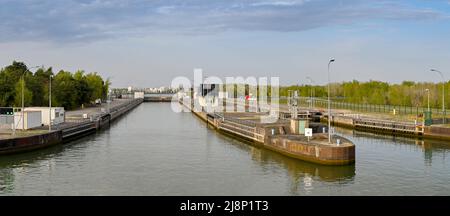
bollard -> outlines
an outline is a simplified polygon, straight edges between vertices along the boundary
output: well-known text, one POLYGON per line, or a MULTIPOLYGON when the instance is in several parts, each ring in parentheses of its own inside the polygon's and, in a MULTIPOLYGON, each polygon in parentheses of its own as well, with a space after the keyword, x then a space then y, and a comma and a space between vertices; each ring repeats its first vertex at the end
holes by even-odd
POLYGON ((337 146, 340 146, 340 139, 337 139, 337 146))

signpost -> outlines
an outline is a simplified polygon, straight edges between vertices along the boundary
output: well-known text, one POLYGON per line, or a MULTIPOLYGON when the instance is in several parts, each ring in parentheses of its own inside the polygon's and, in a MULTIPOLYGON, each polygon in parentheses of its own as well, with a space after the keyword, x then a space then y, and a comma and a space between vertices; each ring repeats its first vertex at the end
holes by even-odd
POLYGON ((308 139, 308 143, 310 141, 310 137, 314 136, 313 135, 313 131, 312 128, 305 128, 305 135, 308 139))

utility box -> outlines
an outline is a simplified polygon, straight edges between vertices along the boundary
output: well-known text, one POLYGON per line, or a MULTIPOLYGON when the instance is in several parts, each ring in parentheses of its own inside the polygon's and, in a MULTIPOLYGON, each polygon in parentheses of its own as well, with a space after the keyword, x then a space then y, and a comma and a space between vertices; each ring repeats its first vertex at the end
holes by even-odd
POLYGON ((305 128, 308 128, 309 126, 309 121, 305 119, 291 119, 291 130, 294 134, 298 134, 303 135, 305 134, 305 128))
POLYGON ((429 126, 432 125, 432 112, 430 111, 425 111, 424 114, 424 118, 425 126, 429 126))
POLYGON ((51 116, 51 121, 52 125, 55 125, 60 124, 65 122, 65 111, 63 107, 52 107, 50 112, 50 110, 49 107, 29 107, 24 109, 26 110, 24 111, 41 111, 42 124, 47 125, 49 125, 49 112, 51 116))
POLYGON ((16 127, 16 129, 22 129, 26 130, 31 129, 42 126, 42 120, 41 111, 26 111, 22 112, 16 112, 14 118, 14 123, 16 127))

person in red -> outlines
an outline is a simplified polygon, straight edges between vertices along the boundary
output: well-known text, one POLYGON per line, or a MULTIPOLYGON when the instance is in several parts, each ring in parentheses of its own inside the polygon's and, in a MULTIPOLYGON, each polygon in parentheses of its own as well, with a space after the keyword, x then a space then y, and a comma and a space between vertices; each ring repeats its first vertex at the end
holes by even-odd
POLYGON ((249 94, 248 96, 247 94, 245 97, 245 100, 249 100, 250 98, 249 94))

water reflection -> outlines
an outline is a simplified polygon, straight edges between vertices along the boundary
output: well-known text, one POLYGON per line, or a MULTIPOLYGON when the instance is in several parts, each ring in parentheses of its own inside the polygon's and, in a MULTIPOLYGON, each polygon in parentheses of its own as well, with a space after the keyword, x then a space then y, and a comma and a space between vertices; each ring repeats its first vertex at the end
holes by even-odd
POLYGON ((4 155, 0 156, 0 194, 7 194, 13 192, 15 188, 15 183, 17 183, 15 175, 16 172, 22 173, 26 173, 38 167, 41 171, 45 170, 50 176, 54 170, 56 166, 56 158, 62 155, 66 151, 75 148, 87 148, 89 141, 95 138, 96 135, 89 135, 89 136, 81 138, 78 140, 67 143, 63 145, 58 145, 42 149, 18 154, 4 155))
POLYGON ((356 164, 348 166, 328 166, 314 164, 291 158, 269 150, 258 148, 220 133, 207 127, 205 123, 189 113, 179 114, 171 112, 169 104, 142 104, 121 120, 111 124, 111 128, 93 135, 62 145, 18 155, 0 156, 0 194, 27 195, 227 195, 448 195, 450 176, 449 170, 450 164, 445 155, 450 148, 447 142, 396 137, 342 129, 336 131, 355 142, 357 158, 356 164))
POLYGON ((275 164, 282 169, 287 171, 290 177, 292 183, 291 192, 298 191, 297 187, 300 183, 302 179, 306 179, 305 186, 309 187, 314 178, 316 180, 328 182, 336 182, 342 184, 348 184, 353 181, 355 174, 355 164, 343 166, 329 166, 311 163, 287 157, 278 153, 258 147, 251 146, 240 141, 237 141, 229 137, 218 132, 215 133, 226 140, 235 147, 249 152, 253 161, 257 162, 263 167, 267 167, 275 164))
POLYGON ((13 191, 14 189, 14 184, 15 178, 13 170, 10 168, 8 168, 4 169, 0 168, 0 193, 8 193, 13 191))
POLYGON ((93 139, 95 135, 91 135, 80 139, 66 144, 54 146, 38 150, 18 154, 4 155, 0 156, 0 170, 10 167, 14 168, 19 167, 35 166, 37 164, 41 164, 41 163, 53 160, 56 157, 62 154, 65 150, 73 148, 84 148, 88 147, 86 143, 93 139))
POLYGON ((398 145, 407 146, 415 150, 420 149, 423 153, 424 162, 426 166, 431 166, 433 161, 433 154, 437 153, 442 154, 443 159, 445 159, 446 153, 450 150, 450 146, 448 141, 437 140, 431 139, 427 139, 407 137, 397 136, 384 134, 380 134, 342 128, 340 128, 335 130, 341 134, 350 138, 352 137, 357 138, 362 138, 366 140, 376 141, 381 143, 388 144, 393 144, 398 145))

